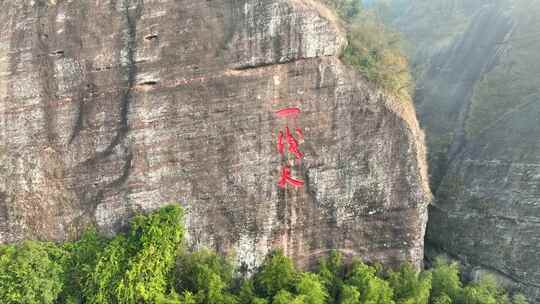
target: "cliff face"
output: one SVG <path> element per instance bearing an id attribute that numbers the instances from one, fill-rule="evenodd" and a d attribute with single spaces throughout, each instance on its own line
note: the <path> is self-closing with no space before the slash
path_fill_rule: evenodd
<path id="1" fill-rule="evenodd" d="M 416 103 L 421 123 L 426 129 L 433 189 L 437 198 L 430 212 L 427 236 L 428 246 L 444 250 L 473 267 L 473 273 L 486 269 L 507 279 L 527 292 L 533 301 L 540 302 L 540 92 L 538 87 L 540 76 L 538 30 L 540 26 L 540 1 L 473 1 L 435 1 L 413 5 L 396 21 L 405 34 L 417 47 L 413 53 L 413 60 L 419 77 Z"/>
<path id="2" fill-rule="evenodd" d="M 11 242 L 26 238 L 61 240 L 75 238 L 86 225 L 94 224 L 107 233 L 119 231 L 134 212 L 150 210 L 177 201 L 187 209 L 188 238 L 193 246 L 207 246 L 223 252 L 236 252 L 239 261 L 253 268 L 272 247 L 281 247 L 302 266 L 332 248 L 389 264 L 404 260 L 421 264 L 427 205 L 430 199 L 424 160 L 423 140 L 412 105 L 383 96 L 336 58 L 345 42 L 344 35 L 326 9 L 312 0 L 231 0 L 32 1 L 4 1 L 1 5 L 0 84 L 0 242 Z M 294 166 L 293 174 L 307 182 L 303 188 L 280 190 L 277 185 L 283 160 L 276 149 L 276 134 L 285 124 L 273 114 L 276 110 L 292 106 L 303 110 L 295 123 L 304 130 L 305 140 L 299 145 L 306 157 Z"/>

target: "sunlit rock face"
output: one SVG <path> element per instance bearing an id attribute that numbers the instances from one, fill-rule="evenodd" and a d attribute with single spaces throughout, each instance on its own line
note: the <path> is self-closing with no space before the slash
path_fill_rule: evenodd
<path id="1" fill-rule="evenodd" d="M 411 6 L 397 21 L 405 36 L 414 43 L 413 61 L 419 79 L 416 97 L 416 104 L 422 126 L 426 129 L 433 189 L 437 199 L 431 208 L 427 236 L 428 247 L 440 249 L 465 262 L 476 272 L 488 270 L 525 291 L 533 303 L 540 303 L 540 64 L 540 41 L 537 36 L 540 25 L 540 2 L 520 0 L 512 1 L 475 1 L 456 1 L 450 6 L 448 1 L 416 2 L 416 7 Z"/>
<path id="2" fill-rule="evenodd" d="M 306 265 L 335 247 L 344 253 L 391 264 L 406 260 L 421 265 L 427 205 L 430 200 L 424 156 L 423 139 L 411 104 L 381 94 L 338 60 L 338 55 L 346 42 L 342 31 L 326 8 L 312 1 L 215 0 L 103 1 L 3 1 L 0 19 L 0 119 L 0 242 L 11 242 L 26 238 L 61 240 L 76 238 L 87 225 L 94 224 L 108 235 L 121 230 L 135 212 L 147 211 L 175 202 L 185 207 L 189 242 L 194 247 L 208 246 L 224 253 L 231 253 L 248 268 L 254 267 L 271 248 L 281 247 L 301 265 Z M 273 114 L 283 107 L 298 107 L 302 111 L 296 120 L 288 123 L 302 128 L 305 138 L 299 144 L 305 158 L 295 162 L 289 157 L 294 176 L 305 181 L 304 188 L 277 188 L 281 166 L 289 161 L 276 150 L 276 135 L 287 123 Z"/>

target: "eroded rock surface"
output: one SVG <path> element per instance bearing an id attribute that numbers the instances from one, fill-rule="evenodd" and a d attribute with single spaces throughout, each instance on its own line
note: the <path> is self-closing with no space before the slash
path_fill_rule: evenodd
<path id="1" fill-rule="evenodd" d="M 5 1 L 1 3 L 0 54 L 0 242 L 11 242 L 26 238 L 61 240 L 75 238 L 85 226 L 93 223 L 108 234 L 120 230 L 134 212 L 151 210 L 176 201 L 186 208 L 190 244 L 194 246 L 207 246 L 223 252 L 233 252 L 248 267 L 254 267 L 272 247 L 281 247 L 302 266 L 335 247 L 346 253 L 392 264 L 406 259 L 421 264 L 427 205 L 430 199 L 424 160 L 423 137 L 410 104 L 384 96 L 342 64 L 337 57 L 346 40 L 329 11 L 312 0 L 265 1 L 257 0 L 122 1 Z M 276 150 L 276 134 L 284 122 L 276 118 L 273 111 L 290 105 L 303 109 L 297 122 L 306 136 L 300 147 L 306 157 L 295 166 L 294 175 L 306 180 L 305 188 L 281 190 L 276 186 L 283 160 Z"/>

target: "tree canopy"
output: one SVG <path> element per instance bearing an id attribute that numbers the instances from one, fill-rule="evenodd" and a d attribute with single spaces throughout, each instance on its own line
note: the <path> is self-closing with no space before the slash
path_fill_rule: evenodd
<path id="1" fill-rule="evenodd" d="M 341 256 L 336 250 L 321 259 L 316 271 L 303 271 L 296 268 L 292 260 L 279 250 L 270 252 L 259 267 L 252 270 L 252 276 L 246 276 L 232 263 L 230 258 L 221 256 L 209 250 L 189 251 L 184 244 L 183 210 L 177 205 L 162 208 L 149 214 L 136 216 L 131 222 L 129 231 L 109 239 L 90 228 L 78 241 L 56 244 L 46 242 L 26 241 L 19 244 L 0 245 L 0 303 L 11 304 L 54 304 L 102 303 L 113 304 L 133 304 L 146 303 L 169 304 L 406 304 L 524 304 L 528 302 L 522 295 L 516 294 L 511 299 L 495 280 L 489 278 L 467 284 L 461 283 L 458 265 L 438 258 L 433 269 L 420 272 L 408 263 L 395 270 L 387 269 L 357 261 L 347 264 L 343 263 Z"/>
<path id="2" fill-rule="evenodd" d="M 341 56 L 343 61 L 347 64 L 354 67 L 359 73 L 389 93 L 410 100 L 413 86 L 413 82 L 407 58 L 401 48 L 401 39 L 399 34 L 383 24 L 383 11 L 378 7 L 369 9 L 363 8 L 360 0 L 325 0 L 322 2 L 334 9 L 336 13 L 342 20 L 347 32 L 348 43 Z"/>

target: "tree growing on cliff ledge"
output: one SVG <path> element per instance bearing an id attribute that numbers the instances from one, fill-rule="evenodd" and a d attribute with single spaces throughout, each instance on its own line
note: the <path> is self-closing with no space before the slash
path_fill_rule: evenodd
<path id="1" fill-rule="evenodd" d="M 355 67 L 365 77 L 379 86 L 386 91 L 403 98 L 410 99 L 413 83 L 407 59 L 400 47 L 400 35 L 386 27 L 375 10 L 363 9 L 359 0 L 324 0 L 323 2 L 335 10 L 342 20 L 347 32 L 348 44 L 342 54 L 342 60 L 347 64 Z"/>
<path id="2" fill-rule="evenodd" d="M 362 8 L 361 1 L 357 0 L 323 0 L 322 2 L 336 11 L 340 17 L 346 20 L 350 20 L 356 16 L 361 12 Z"/>

